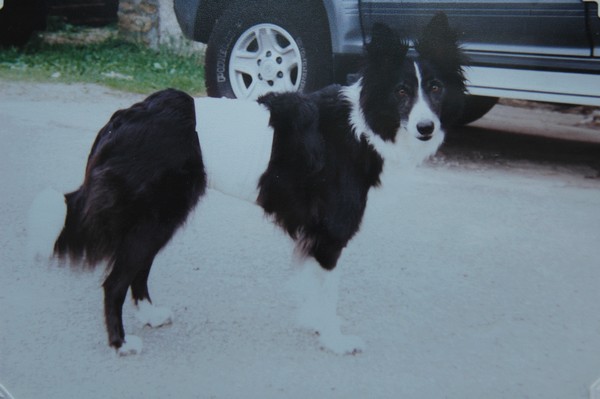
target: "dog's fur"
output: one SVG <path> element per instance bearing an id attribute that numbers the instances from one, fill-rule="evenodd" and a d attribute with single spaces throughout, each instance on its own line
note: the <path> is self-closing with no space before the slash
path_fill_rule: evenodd
<path id="1" fill-rule="evenodd" d="M 328 293 L 309 299 L 313 310 L 325 305 L 328 315 L 314 320 L 323 346 L 337 352 L 346 353 L 361 350 L 360 341 L 343 337 L 337 323 L 326 319 L 335 317 L 336 283 L 329 280 L 344 248 L 359 229 L 370 189 L 379 186 L 383 168 L 397 167 L 401 163 L 419 163 L 435 152 L 443 140 L 442 126 L 460 113 L 465 86 L 457 40 L 444 15 L 439 13 L 430 23 L 415 46 L 417 54 L 407 55 L 409 47 L 384 25 L 376 25 L 366 49 L 367 56 L 362 78 L 351 87 L 330 86 L 312 94 L 288 93 L 266 95 L 251 106 L 264 121 L 260 137 L 269 146 L 265 156 L 257 156 L 248 167 L 258 173 L 245 178 L 257 195 L 253 198 L 296 243 L 296 253 L 320 265 L 319 286 Z M 195 99 L 182 92 L 170 89 L 158 92 L 128 109 L 117 111 L 100 131 L 90 152 L 83 185 L 76 191 L 66 195 L 67 213 L 63 229 L 55 243 L 55 255 L 91 265 L 108 259 L 110 273 L 104 283 L 106 324 L 110 346 L 126 354 L 135 338 L 126 338 L 121 317 L 122 307 L 129 286 L 134 300 L 141 308 L 152 309 L 147 280 L 154 257 L 163 248 L 209 186 L 220 188 L 219 176 L 240 174 L 226 161 L 238 138 L 247 137 L 247 131 L 226 131 L 224 121 L 246 116 L 234 114 L 227 104 L 240 103 L 235 100 Z M 201 110 L 212 102 L 224 105 L 219 112 L 224 122 L 209 123 L 195 116 L 219 121 L 218 116 Z M 169 314 L 164 312 L 155 320 L 146 322 L 156 325 L 169 321 Z M 247 193 L 237 193 L 236 183 L 223 190 L 237 196 L 249 198 Z M 320 304 L 320 296 L 333 303 Z M 240 157 L 250 150 L 243 146 Z"/>

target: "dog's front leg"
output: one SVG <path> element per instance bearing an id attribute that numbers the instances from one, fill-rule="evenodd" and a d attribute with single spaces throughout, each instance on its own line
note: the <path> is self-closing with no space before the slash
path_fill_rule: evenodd
<path id="1" fill-rule="evenodd" d="M 291 287 L 298 299 L 297 321 L 300 326 L 314 331 L 318 335 L 321 348 L 339 354 L 355 354 L 363 351 L 365 346 L 364 342 L 360 337 L 345 335 L 341 332 L 341 321 L 337 313 L 337 306 L 339 294 L 340 271 L 338 267 L 330 271 L 323 269 L 314 258 L 310 257 L 302 261 L 298 272 L 291 281 Z"/>

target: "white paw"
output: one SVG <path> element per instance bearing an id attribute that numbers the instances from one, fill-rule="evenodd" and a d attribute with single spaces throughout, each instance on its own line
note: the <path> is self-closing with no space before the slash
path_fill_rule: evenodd
<path id="1" fill-rule="evenodd" d="M 359 336 L 345 335 L 340 332 L 340 333 L 319 334 L 319 342 L 322 349 L 327 350 L 339 355 L 354 355 L 362 352 L 365 350 L 366 346 L 363 340 Z"/>
<path id="2" fill-rule="evenodd" d="M 164 307 L 159 307 L 155 306 L 148 301 L 139 301 L 137 305 L 138 310 L 136 313 L 136 319 L 145 325 L 155 328 L 166 325 L 173 323 L 173 315 L 172 311 L 168 308 Z"/>
<path id="3" fill-rule="evenodd" d="M 143 346 L 141 338 L 134 335 L 126 335 L 124 339 L 123 345 L 116 351 L 119 356 L 127 356 L 140 354 Z"/>

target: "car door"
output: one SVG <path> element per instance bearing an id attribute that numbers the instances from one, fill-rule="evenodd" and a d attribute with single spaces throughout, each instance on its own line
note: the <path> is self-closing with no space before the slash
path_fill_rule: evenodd
<path id="1" fill-rule="evenodd" d="M 413 39 L 436 11 L 444 11 L 448 16 L 451 25 L 459 31 L 461 41 L 475 63 L 511 66 L 522 66 L 533 63 L 539 67 L 543 67 L 544 58 L 571 57 L 590 57 L 592 45 L 586 25 L 586 4 L 581 0 L 513 0 L 509 1 L 491 0 L 484 1 L 464 0 L 410 1 L 376 0 L 361 0 L 362 23 L 366 30 L 376 22 L 382 22 L 394 27 L 402 34 Z"/>
<path id="2" fill-rule="evenodd" d="M 586 2 L 585 3 L 587 19 L 587 24 L 589 33 L 588 35 L 592 43 L 592 55 L 596 60 L 600 60 L 600 0 L 581 0 Z"/>

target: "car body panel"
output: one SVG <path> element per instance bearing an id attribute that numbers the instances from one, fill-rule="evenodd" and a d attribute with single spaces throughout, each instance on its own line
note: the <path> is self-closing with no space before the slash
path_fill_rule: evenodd
<path id="1" fill-rule="evenodd" d="M 203 4 L 202 0 L 174 0 L 174 8 L 177 20 L 182 31 L 185 36 L 193 40 L 206 42 L 196 35 L 198 14 L 203 11 Z"/>
<path id="2" fill-rule="evenodd" d="M 508 1 L 494 0 L 438 0 L 434 2 L 421 1 L 361 0 L 361 13 L 365 27 L 370 27 L 375 22 L 382 22 L 394 27 L 403 35 L 412 38 L 431 17 L 432 13 L 442 11 L 447 15 L 450 23 L 457 31 L 465 49 L 483 52 L 577 56 L 590 56 L 591 49 L 585 26 L 586 19 L 584 3 L 580 0 L 512 0 Z"/>
<path id="3" fill-rule="evenodd" d="M 586 2 L 585 4 L 587 16 L 587 28 L 588 26 L 590 40 L 592 41 L 592 55 L 596 58 L 600 58 L 600 2 L 596 1 L 595 3 Z"/>

